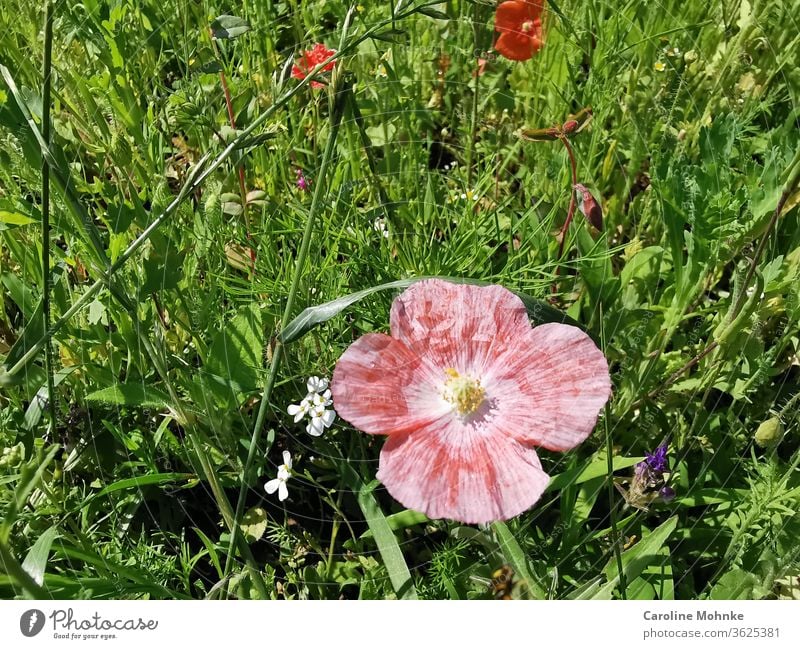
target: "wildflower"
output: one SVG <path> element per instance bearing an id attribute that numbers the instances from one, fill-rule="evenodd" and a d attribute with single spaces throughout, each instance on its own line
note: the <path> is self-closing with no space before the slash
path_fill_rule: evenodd
<path id="1" fill-rule="evenodd" d="M 651 471 L 659 473 L 663 473 L 668 470 L 668 463 L 667 454 L 668 450 L 666 445 L 661 445 L 652 454 L 647 453 L 644 462 Z"/>
<path id="2" fill-rule="evenodd" d="M 297 79 L 302 80 L 317 66 L 335 54 L 335 50 L 327 49 L 323 43 L 317 43 L 311 50 L 307 50 L 302 53 L 301 57 L 297 63 L 293 65 L 292 72 L 292 76 Z M 331 61 L 322 68 L 321 72 L 326 72 L 333 69 L 335 62 Z M 322 88 L 325 84 L 312 80 L 311 83 L 312 88 Z"/>
<path id="3" fill-rule="evenodd" d="M 299 422 L 307 416 L 310 420 L 306 427 L 306 431 L 313 436 L 319 436 L 334 423 L 336 413 L 333 408 L 328 407 L 332 405 L 331 392 L 328 388 L 329 383 L 328 379 L 312 376 L 306 382 L 307 394 L 299 404 L 291 404 L 287 409 L 288 414 L 294 417 L 294 423 Z"/>
<path id="4" fill-rule="evenodd" d="M 277 477 L 268 481 L 265 485 L 265 489 L 268 494 L 273 494 L 277 490 L 279 500 L 284 502 L 288 497 L 288 493 L 287 482 L 292 475 L 291 471 L 292 465 L 291 454 L 287 451 L 283 451 L 283 464 L 279 466 L 277 473 Z"/>
<path id="5" fill-rule="evenodd" d="M 629 481 L 629 489 L 623 489 L 619 484 L 614 483 L 622 494 L 628 504 L 643 511 L 648 511 L 648 506 L 657 499 L 667 503 L 674 499 L 675 495 L 674 489 L 666 484 L 669 470 L 668 451 L 667 445 L 661 445 L 652 453 L 647 453 L 644 460 L 635 466 L 633 476 Z"/>
<path id="6" fill-rule="evenodd" d="M 373 223 L 373 229 L 378 233 L 384 238 L 389 238 L 389 231 L 386 222 L 385 218 L 379 216 Z"/>
<path id="7" fill-rule="evenodd" d="M 680 51 L 678 47 L 667 47 L 664 51 L 667 56 L 671 58 L 680 56 Z"/>
<path id="8" fill-rule="evenodd" d="M 657 72 L 661 72 L 665 71 L 666 67 L 666 66 L 663 62 L 659 61 L 654 64 L 654 68 Z"/>
<path id="9" fill-rule="evenodd" d="M 537 457 L 535 445 L 561 452 L 575 447 L 589 436 L 612 389 L 606 359 L 590 338 L 578 328 L 554 323 L 531 327 L 523 301 L 504 287 L 463 285 L 435 279 L 416 282 L 393 301 L 390 317 L 391 335 L 372 333 L 364 335 L 347 349 L 336 365 L 331 386 L 339 415 L 366 433 L 389 436 L 380 453 L 378 476 L 391 495 L 407 507 L 421 511 L 431 518 L 447 518 L 469 523 L 481 523 L 514 517 L 538 501 L 549 481 Z"/>
<path id="10" fill-rule="evenodd" d="M 299 167 L 295 171 L 297 177 L 296 182 L 296 186 L 302 191 L 309 191 L 310 187 L 310 184 L 303 172 Z"/>
<path id="11" fill-rule="evenodd" d="M 528 60 L 541 49 L 544 43 L 543 36 L 542 22 L 543 4 L 542 0 L 509 0 L 500 4 L 497 9 L 495 17 L 495 30 L 500 33 L 494 45 L 495 49 L 505 58 L 518 61 Z"/>
<path id="12" fill-rule="evenodd" d="M 310 422 L 306 427 L 306 432 L 315 437 L 322 435 L 325 429 L 330 427 L 334 422 L 336 414 L 334 410 L 328 408 L 332 403 L 330 390 L 325 390 L 323 393 L 310 395 L 311 406 L 309 412 Z"/>

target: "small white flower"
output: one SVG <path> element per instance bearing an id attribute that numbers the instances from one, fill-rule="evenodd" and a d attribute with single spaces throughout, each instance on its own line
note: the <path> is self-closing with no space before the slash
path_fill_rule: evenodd
<path id="1" fill-rule="evenodd" d="M 310 396 L 313 393 L 321 393 L 326 391 L 328 387 L 329 383 L 328 378 L 322 378 L 315 376 L 311 376 L 307 381 L 307 389 Z"/>
<path id="2" fill-rule="evenodd" d="M 312 405 L 308 395 L 298 404 L 291 404 L 287 409 L 288 414 L 294 417 L 294 422 L 296 423 L 303 419 L 308 413 Z"/>
<path id="3" fill-rule="evenodd" d="M 288 497 L 288 493 L 287 482 L 292 475 L 291 471 L 292 465 L 291 454 L 287 451 L 283 451 L 283 464 L 279 466 L 276 478 L 269 481 L 265 484 L 265 489 L 268 494 L 272 494 L 278 492 L 279 501 L 285 501 Z"/>
<path id="4" fill-rule="evenodd" d="M 313 436 L 321 436 L 326 428 L 329 428 L 335 420 L 336 414 L 333 409 L 327 410 L 324 405 L 313 407 L 310 413 L 311 421 L 306 427 L 306 432 Z"/>
<path id="5" fill-rule="evenodd" d="M 385 238 L 389 238 L 389 231 L 385 219 L 380 217 L 374 221 L 373 225 L 373 229 L 380 234 Z"/>

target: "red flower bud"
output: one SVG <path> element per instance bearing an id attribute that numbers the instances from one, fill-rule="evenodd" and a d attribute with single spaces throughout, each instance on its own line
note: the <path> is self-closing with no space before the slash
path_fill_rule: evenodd
<path id="1" fill-rule="evenodd" d="M 578 207 L 592 226 L 598 230 L 602 230 L 602 210 L 599 204 L 591 193 L 584 185 L 577 183 L 573 187 L 576 192 L 577 196 Z"/>

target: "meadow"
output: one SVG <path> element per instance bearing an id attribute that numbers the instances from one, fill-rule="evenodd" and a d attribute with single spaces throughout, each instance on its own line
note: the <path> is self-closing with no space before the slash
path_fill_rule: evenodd
<path id="1" fill-rule="evenodd" d="M 88 0 L 77 2 L 0 1 L 0 256 L 0 594 L 3 598 L 474 599 L 767 599 L 800 597 L 800 441 L 796 404 L 800 380 L 800 25 L 798 0 L 570 0 L 503 3 L 486 0 L 368 2 Z M 533 506 L 505 520 L 465 522 L 404 507 L 376 477 L 386 437 L 365 434 L 345 413 L 337 364 L 364 336 L 389 332 L 390 311 L 423 278 L 448 278 L 457 291 L 498 284 L 521 299 L 534 330 L 569 324 L 607 360 L 612 392 L 586 440 L 565 452 L 539 450 L 540 466 L 551 478 Z M 524 11 L 523 39 L 503 47 L 500 15 Z M 468 381 L 458 384 L 458 399 L 484 394 Z M 588 396 L 573 390 L 577 410 Z"/>

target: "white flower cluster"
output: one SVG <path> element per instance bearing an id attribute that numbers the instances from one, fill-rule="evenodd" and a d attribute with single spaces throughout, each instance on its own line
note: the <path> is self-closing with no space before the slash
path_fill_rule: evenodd
<path id="1" fill-rule="evenodd" d="M 332 406 L 331 392 L 328 388 L 329 383 L 328 379 L 311 376 L 307 382 L 307 396 L 298 404 L 293 404 L 288 407 L 287 411 L 289 415 L 294 417 L 294 422 L 299 422 L 308 415 L 310 420 L 306 427 L 306 431 L 313 436 L 321 436 L 326 428 L 332 425 L 336 417 L 336 413 Z"/>

